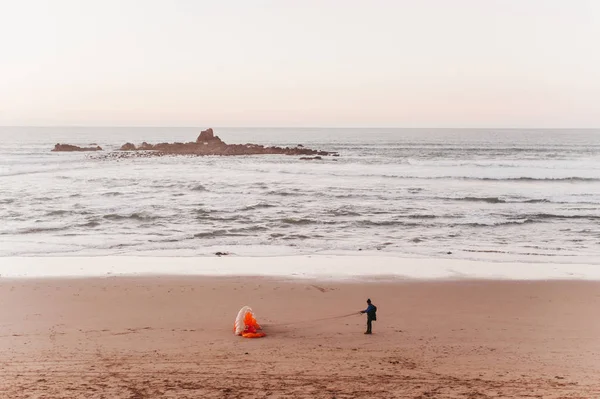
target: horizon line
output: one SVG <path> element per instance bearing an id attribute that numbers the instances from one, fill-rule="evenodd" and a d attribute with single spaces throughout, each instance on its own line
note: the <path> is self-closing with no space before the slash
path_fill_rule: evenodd
<path id="1" fill-rule="evenodd" d="M 404 129 L 408 130 L 443 129 L 480 130 L 484 129 L 507 130 L 519 130 L 517 129 L 530 130 L 542 129 L 545 130 L 600 130 L 600 127 L 526 127 L 522 126 L 510 127 L 496 127 L 492 126 L 470 127 L 458 127 L 454 126 L 440 127 L 418 127 L 396 126 L 222 126 L 208 127 L 185 125 L 80 125 L 58 124 L 56 125 L 0 125 L 0 128 L 166 128 L 215 129 Z"/>

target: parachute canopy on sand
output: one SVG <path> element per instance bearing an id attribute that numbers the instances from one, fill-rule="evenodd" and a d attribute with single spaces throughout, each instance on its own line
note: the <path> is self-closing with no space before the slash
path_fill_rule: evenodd
<path id="1" fill-rule="evenodd" d="M 256 332 L 261 329 L 255 318 L 251 308 L 247 306 L 243 306 L 239 311 L 234 324 L 234 335 L 240 335 L 246 338 L 257 338 L 264 337 L 266 334 L 262 332 Z"/>

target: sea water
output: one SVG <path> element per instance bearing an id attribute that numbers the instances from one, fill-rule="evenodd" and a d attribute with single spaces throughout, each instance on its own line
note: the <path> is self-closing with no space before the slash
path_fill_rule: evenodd
<path id="1" fill-rule="evenodd" d="M 159 157 L 106 158 L 100 153 L 52 153 L 53 144 L 100 145 L 106 152 L 117 150 L 123 143 L 194 141 L 201 128 L 19 127 L 0 127 L 0 256 L 88 256 L 113 255 L 164 256 L 204 256 L 220 251 L 242 256 L 377 253 L 393 256 L 600 264 L 600 130 L 408 129 L 332 129 L 214 128 L 224 142 L 306 147 L 339 152 L 340 156 L 308 161 L 296 156 L 267 155 L 224 157 L 169 156 Z"/>

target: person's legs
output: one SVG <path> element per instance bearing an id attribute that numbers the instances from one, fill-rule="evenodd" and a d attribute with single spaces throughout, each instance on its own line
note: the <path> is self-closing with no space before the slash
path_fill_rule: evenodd
<path id="1" fill-rule="evenodd" d="M 371 332 L 372 326 L 372 321 L 369 317 L 367 320 L 367 329 L 366 334 L 371 334 L 372 330 Z"/>

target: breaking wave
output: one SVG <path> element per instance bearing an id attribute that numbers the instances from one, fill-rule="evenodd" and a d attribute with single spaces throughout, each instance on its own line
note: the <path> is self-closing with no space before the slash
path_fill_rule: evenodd
<path id="1" fill-rule="evenodd" d="M 242 208 L 241 207 L 241 211 L 247 211 L 259 209 L 265 209 L 269 208 L 276 207 L 276 205 L 265 202 L 260 202 L 258 203 L 253 205 L 249 205 Z"/>

